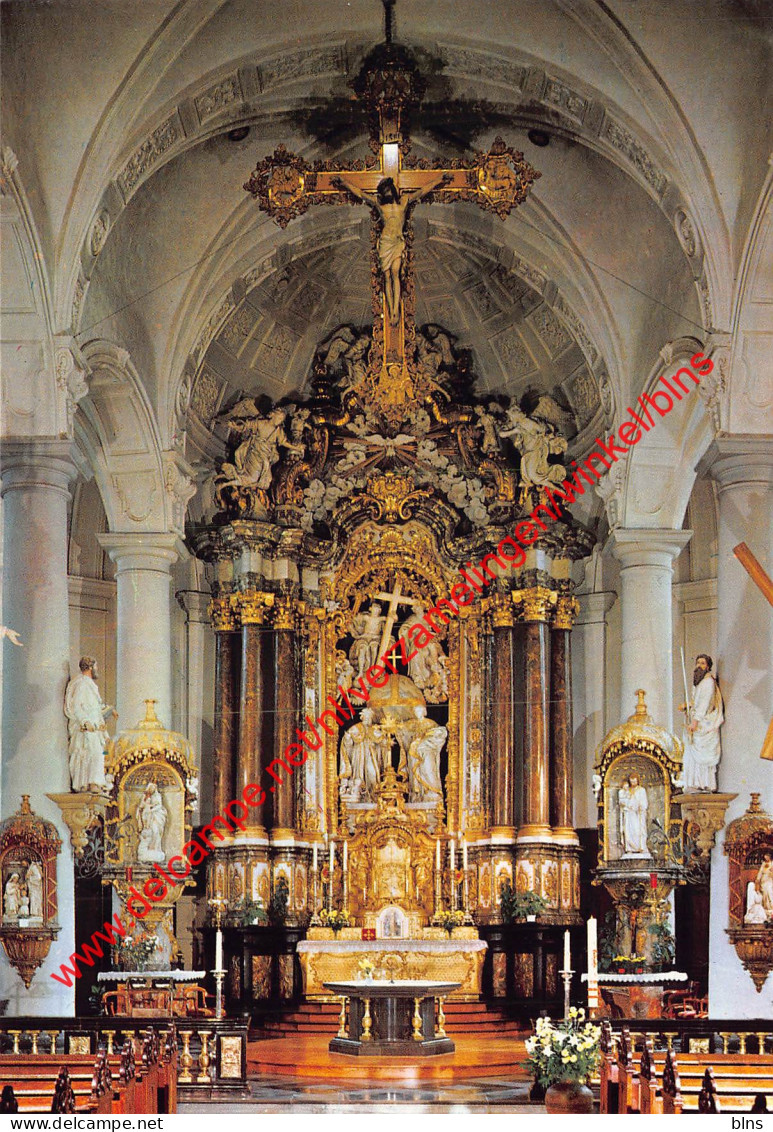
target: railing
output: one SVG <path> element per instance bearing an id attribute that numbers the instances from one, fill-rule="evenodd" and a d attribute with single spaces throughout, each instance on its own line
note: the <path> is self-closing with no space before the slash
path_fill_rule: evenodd
<path id="1" fill-rule="evenodd" d="M 178 1096 L 222 1095 L 248 1095 L 247 1074 L 247 1020 L 203 1018 L 200 1022 L 190 1018 L 171 1021 L 161 1018 L 28 1018 L 2 1019 L 0 1030 L 0 1052 L 19 1054 L 96 1054 L 101 1044 L 109 1055 L 120 1052 L 129 1036 L 140 1052 L 142 1039 L 148 1030 L 167 1031 L 173 1027 L 177 1034 L 178 1054 Z"/>
<path id="2" fill-rule="evenodd" d="M 765 1021 L 699 1018 L 681 1019 L 664 1018 L 660 1019 L 640 1019 L 610 1020 L 612 1031 L 618 1039 L 623 1029 L 629 1032 L 632 1054 L 641 1053 L 645 1039 L 649 1039 L 655 1049 L 669 1049 L 683 1053 L 722 1053 L 759 1054 L 773 1052 L 773 1027 Z"/>

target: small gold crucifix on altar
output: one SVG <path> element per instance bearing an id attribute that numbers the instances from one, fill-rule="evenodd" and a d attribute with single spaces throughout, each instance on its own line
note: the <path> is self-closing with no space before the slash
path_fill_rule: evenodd
<path id="1" fill-rule="evenodd" d="M 419 200 L 446 203 L 470 201 L 504 219 L 525 197 L 540 174 L 498 136 L 488 151 L 477 151 L 472 159 L 435 164 L 410 158 L 410 142 L 405 124 L 411 111 L 420 104 L 424 84 L 411 53 L 391 41 L 392 0 L 385 0 L 385 41 L 370 53 L 352 86 L 370 110 L 372 159 L 344 168 L 321 162 L 311 166 L 281 146 L 257 165 L 244 187 L 282 228 L 314 204 L 362 201 L 372 207 L 374 220 L 372 286 L 374 322 L 367 391 L 372 404 L 394 409 L 392 416 L 404 415 L 426 394 L 415 361 L 410 213 Z"/>
<path id="2" fill-rule="evenodd" d="M 741 543 L 733 548 L 733 553 L 744 567 L 751 578 L 771 605 L 773 605 L 773 582 L 754 555 L 749 549 L 745 543 Z M 769 760 L 773 760 L 773 717 L 767 730 L 760 757 Z"/>

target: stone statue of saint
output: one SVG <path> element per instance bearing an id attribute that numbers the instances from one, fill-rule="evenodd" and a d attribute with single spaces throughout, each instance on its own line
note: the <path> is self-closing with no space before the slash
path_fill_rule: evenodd
<path id="1" fill-rule="evenodd" d="M 371 602 L 368 610 L 354 615 L 348 628 L 354 638 L 349 650 L 349 659 L 355 670 L 355 680 L 363 679 L 368 668 L 376 664 L 381 654 L 381 644 L 383 628 L 386 618 L 381 614 L 382 606 L 376 602 Z M 390 635 L 388 645 L 394 644 L 394 638 Z"/>
<path id="2" fill-rule="evenodd" d="M 684 736 L 683 786 L 685 792 L 717 791 L 716 775 L 721 753 L 719 730 L 724 721 L 722 697 L 716 679 L 711 671 L 713 664 L 712 658 L 706 654 L 700 654 L 696 657 L 693 678 L 693 689 L 690 705 L 680 704 L 680 710 L 686 712 L 686 730 Z"/>
<path id="3" fill-rule="evenodd" d="M 29 896 L 30 918 L 43 918 L 43 876 L 41 866 L 34 860 L 26 869 L 25 882 Z"/>
<path id="4" fill-rule="evenodd" d="M 377 247 L 380 267 L 384 277 L 387 311 L 390 322 L 395 325 L 398 321 L 401 299 L 401 280 L 400 276 L 405 250 L 404 226 L 409 206 L 430 193 L 445 180 L 442 174 L 424 188 L 400 192 L 391 177 L 386 177 L 379 182 L 375 193 L 364 191 L 345 177 L 340 178 L 341 183 L 355 196 L 375 209 L 380 217 L 382 224 Z"/>
<path id="5" fill-rule="evenodd" d="M 756 888 L 760 895 L 762 905 L 767 919 L 773 919 L 773 855 L 769 852 L 765 852 L 754 883 Z"/>
<path id="6" fill-rule="evenodd" d="M 69 766 L 73 791 L 102 792 L 105 787 L 104 752 L 109 738 L 105 725 L 105 718 L 108 714 L 117 719 L 117 713 L 102 701 L 97 684 L 98 677 L 97 664 L 93 658 L 85 656 L 79 660 L 80 674 L 69 681 L 66 689 L 64 710 L 69 722 Z"/>
<path id="7" fill-rule="evenodd" d="M 413 712 L 415 720 L 411 725 L 413 736 L 407 751 L 407 756 L 403 753 L 398 771 L 408 777 L 410 802 L 443 802 L 442 784 L 440 774 L 440 756 L 448 735 L 447 729 L 427 717 L 426 708 L 422 705 L 416 705 Z"/>
<path id="8" fill-rule="evenodd" d="M 298 454 L 303 452 L 303 445 L 289 440 L 284 429 L 286 414 L 285 410 L 277 407 L 265 416 L 259 411 L 253 399 L 246 398 L 233 407 L 224 418 L 231 432 L 241 436 L 242 440 L 235 451 L 232 462 L 224 462 L 215 478 L 219 486 L 246 486 L 266 490 L 271 486 L 273 467 L 279 459 L 279 448 L 283 447 Z"/>
<path id="9" fill-rule="evenodd" d="M 391 739 L 385 730 L 374 723 L 374 711 L 369 708 L 364 708 L 359 722 L 347 730 L 342 738 L 340 752 L 340 793 L 343 798 L 356 802 L 375 800 L 375 792 L 391 759 Z"/>
<path id="10" fill-rule="evenodd" d="M 431 703 L 436 703 L 448 699 L 448 659 L 439 640 L 434 636 L 422 649 L 408 647 L 408 675 Z M 424 619 L 426 610 L 422 604 L 415 603 L 411 614 L 401 628 L 400 635 L 410 642 L 410 632 L 413 627 L 419 625 L 426 631 L 427 625 Z"/>
<path id="11" fill-rule="evenodd" d="M 162 839 L 167 820 L 167 815 L 162 796 L 154 782 L 147 785 L 135 812 L 135 819 L 139 835 L 138 860 L 145 862 L 161 862 L 165 860 Z"/>
<path id="12" fill-rule="evenodd" d="M 639 782 L 637 774 L 631 774 L 626 782 L 618 791 L 620 834 L 624 858 L 651 858 L 647 845 L 648 819 L 648 798 L 646 790 Z"/>
<path id="13" fill-rule="evenodd" d="M 563 482 L 567 474 L 566 470 L 562 465 L 549 462 L 549 455 L 561 455 L 567 451 L 567 439 L 556 432 L 555 428 L 541 419 L 536 420 L 529 417 L 516 405 L 511 405 L 505 412 L 506 424 L 499 426 L 500 437 L 510 437 L 521 455 L 521 479 L 525 487 L 549 487 Z"/>
<path id="14" fill-rule="evenodd" d="M 19 915 L 19 909 L 22 887 L 19 872 L 13 872 L 10 876 L 6 883 L 4 891 L 4 917 L 6 920 L 11 919 L 17 919 Z"/>

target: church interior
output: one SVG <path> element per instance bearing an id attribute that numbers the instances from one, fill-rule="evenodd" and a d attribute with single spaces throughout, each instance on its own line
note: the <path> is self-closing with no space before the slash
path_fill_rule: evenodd
<path id="1" fill-rule="evenodd" d="M 467 1111 L 735 1112 L 773 1101 L 773 188 L 770 54 L 773 11 L 768 0 L 494 0 L 490 2 L 186 0 L 2 0 L 2 263 L 0 944 L 0 1111 L 116 1112 Z M 582 1071 L 541 1062 L 550 1026 L 588 1037 Z"/>

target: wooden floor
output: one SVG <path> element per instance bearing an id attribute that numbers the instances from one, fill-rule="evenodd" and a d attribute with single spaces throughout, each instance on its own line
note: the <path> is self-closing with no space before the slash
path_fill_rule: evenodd
<path id="1" fill-rule="evenodd" d="M 248 1070 L 250 1077 L 279 1076 L 342 1080 L 456 1080 L 491 1077 L 504 1077 L 526 1080 L 531 1077 L 523 1067 L 526 1055 L 523 1039 L 505 1036 L 450 1034 L 456 1045 L 456 1053 L 424 1058 L 364 1058 L 330 1053 L 328 1049 L 330 1035 L 299 1034 L 284 1038 L 250 1042 L 248 1048 Z"/>

